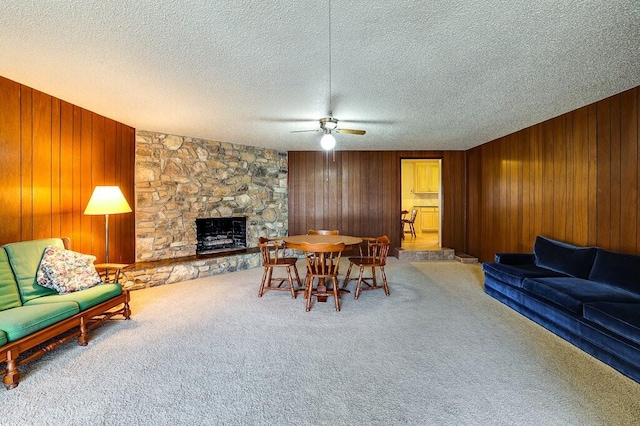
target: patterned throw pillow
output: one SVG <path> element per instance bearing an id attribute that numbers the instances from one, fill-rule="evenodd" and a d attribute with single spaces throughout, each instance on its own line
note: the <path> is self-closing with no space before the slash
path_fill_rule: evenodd
<path id="1" fill-rule="evenodd" d="M 87 255 L 69 250 L 48 246 L 46 248 L 38 270 L 36 280 L 39 285 L 56 290 L 61 294 L 77 291 L 89 288 L 101 283 L 101 279 L 93 263 L 96 259 L 96 256 Z"/>

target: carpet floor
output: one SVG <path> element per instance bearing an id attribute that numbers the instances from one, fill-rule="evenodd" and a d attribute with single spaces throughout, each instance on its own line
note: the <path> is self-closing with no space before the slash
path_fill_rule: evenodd
<path id="1" fill-rule="evenodd" d="M 447 262 L 406 263 L 391 257 L 387 270 L 392 295 L 386 297 L 382 290 L 363 292 L 357 301 L 351 293 L 342 296 L 342 312 L 335 312 L 332 301 L 314 304 L 311 311 L 306 313 L 301 295 L 294 301 L 287 292 L 268 292 L 261 298 L 256 297 L 262 268 L 243 271 L 132 292 L 132 320 L 111 322 L 95 330 L 87 348 L 70 342 L 26 366 L 20 385 L 12 391 L 0 391 L 1 425 L 432 425 L 627 425 L 640 423 L 640 385 L 484 294 L 481 266 Z"/>

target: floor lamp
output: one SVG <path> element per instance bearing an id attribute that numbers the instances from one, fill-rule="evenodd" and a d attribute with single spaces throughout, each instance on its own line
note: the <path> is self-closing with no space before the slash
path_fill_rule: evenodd
<path id="1" fill-rule="evenodd" d="M 109 214 L 119 214 L 132 212 L 132 210 L 118 186 L 96 186 L 84 212 L 87 215 L 105 215 L 105 247 L 106 263 L 109 264 Z"/>

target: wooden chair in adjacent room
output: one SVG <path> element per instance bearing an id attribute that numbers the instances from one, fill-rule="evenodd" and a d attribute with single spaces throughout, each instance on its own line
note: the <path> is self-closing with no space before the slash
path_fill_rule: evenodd
<path id="1" fill-rule="evenodd" d="M 406 216 L 407 211 L 403 211 L 403 218 L 401 219 L 402 233 L 402 239 L 405 233 L 410 233 L 415 239 L 416 235 L 415 226 L 415 221 L 418 213 L 417 209 L 412 209 L 411 212 L 410 218 L 407 219 Z M 405 225 L 409 225 L 409 229 L 407 232 L 405 229 Z"/>
<path id="2" fill-rule="evenodd" d="M 284 257 L 284 248 L 282 244 L 282 239 L 270 239 L 261 237 L 258 244 L 260 249 L 262 263 L 264 270 L 259 290 L 258 296 L 261 298 L 265 290 L 281 290 L 290 291 L 292 298 L 295 298 L 298 290 L 302 285 L 296 265 L 298 258 L 294 257 Z M 286 277 L 273 277 L 273 271 L 277 268 L 285 269 L 286 273 Z M 292 273 L 292 269 L 299 288 L 295 288 Z M 290 285 L 283 285 L 286 280 Z"/>
<path id="3" fill-rule="evenodd" d="M 317 244 L 301 243 L 301 250 L 305 253 L 305 257 L 307 262 L 307 275 L 305 281 L 305 289 L 304 293 L 306 301 L 306 311 L 311 310 L 312 298 L 315 295 L 318 301 L 325 301 L 327 296 L 333 296 L 336 311 L 340 311 L 340 295 L 338 277 L 338 267 L 345 244 L 343 243 L 333 244 L 321 243 Z M 332 287 L 327 290 L 327 282 L 332 281 Z M 317 279 L 317 285 L 314 285 Z"/>
<path id="4" fill-rule="evenodd" d="M 310 229 L 309 231 L 308 229 L 307 235 L 339 235 L 339 230 L 316 230 Z"/>
<path id="5" fill-rule="evenodd" d="M 384 269 L 390 245 L 390 239 L 386 236 L 381 236 L 372 241 L 368 240 L 366 256 L 352 257 L 348 257 L 350 264 L 346 276 L 343 283 L 343 287 L 346 287 L 350 281 L 357 281 L 354 298 L 358 299 L 361 290 L 383 289 L 387 297 L 390 294 L 386 274 Z M 358 268 L 358 278 L 350 278 L 351 271 L 354 265 Z M 381 286 L 378 282 L 376 275 L 376 268 L 380 270 L 381 282 Z M 365 271 L 370 268 L 371 272 L 371 276 L 365 276 Z"/>

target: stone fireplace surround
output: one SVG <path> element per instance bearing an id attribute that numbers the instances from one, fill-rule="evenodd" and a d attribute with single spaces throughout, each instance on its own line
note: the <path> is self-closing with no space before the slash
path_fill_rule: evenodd
<path id="1" fill-rule="evenodd" d="M 259 257 L 255 249 L 259 236 L 276 237 L 286 236 L 288 227 L 288 202 L 287 183 L 288 161 L 287 152 L 146 131 L 137 131 L 135 163 L 136 169 L 136 263 L 124 271 L 124 284 L 128 289 L 141 288 L 203 277 L 231 271 L 260 266 Z M 196 218 L 217 218 L 246 217 L 247 251 L 228 255 L 196 256 Z"/>

